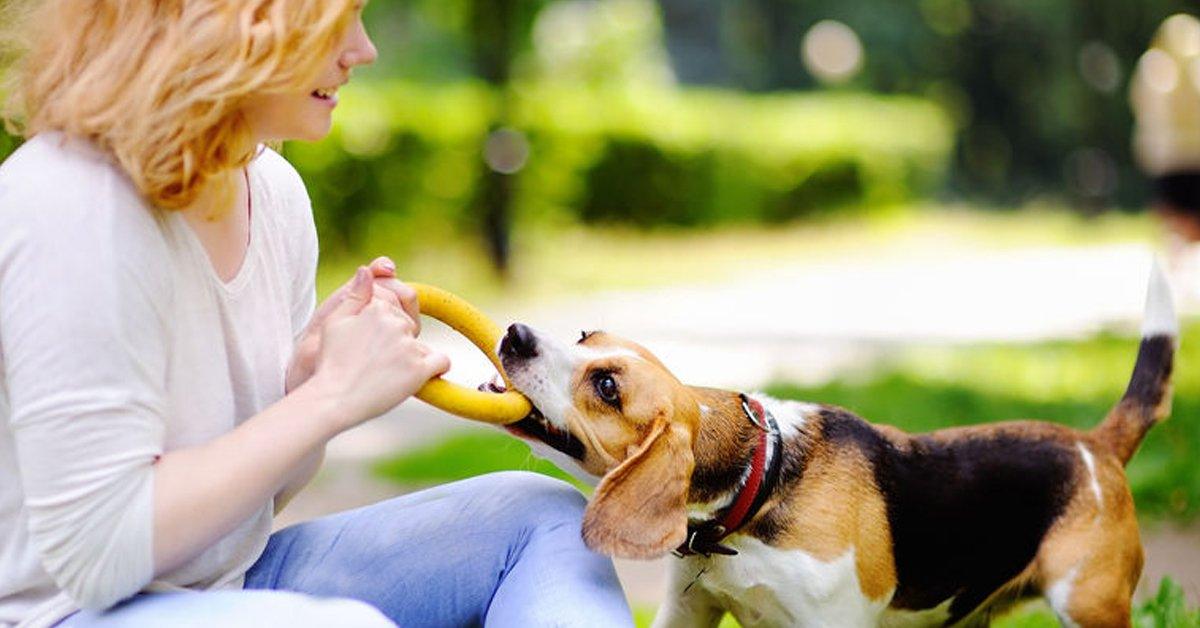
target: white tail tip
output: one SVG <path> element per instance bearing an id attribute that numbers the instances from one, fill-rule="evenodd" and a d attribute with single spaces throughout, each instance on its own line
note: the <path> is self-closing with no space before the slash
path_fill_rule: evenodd
<path id="1" fill-rule="evenodd" d="M 1144 318 L 1142 326 L 1142 337 L 1159 336 L 1166 336 L 1177 337 L 1179 332 L 1179 326 L 1174 307 L 1170 286 L 1157 256 L 1153 261 L 1148 285 Z"/>

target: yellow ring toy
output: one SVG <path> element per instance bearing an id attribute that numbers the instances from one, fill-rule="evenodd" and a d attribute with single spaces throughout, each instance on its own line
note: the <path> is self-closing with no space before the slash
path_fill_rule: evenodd
<path id="1" fill-rule="evenodd" d="M 467 419 L 496 424 L 508 424 L 521 420 L 530 414 L 532 406 L 526 397 L 513 390 L 496 353 L 502 332 L 496 324 L 474 306 L 452 293 L 430 285 L 408 282 L 416 292 L 421 313 L 443 322 L 468 339 L 486 355 L 504 380 L 509 390 L 503 393 L 486 392 L 464 387 L 438 377 L 429 381 L 416 393 L 416 397 L 440 409 Z"/>

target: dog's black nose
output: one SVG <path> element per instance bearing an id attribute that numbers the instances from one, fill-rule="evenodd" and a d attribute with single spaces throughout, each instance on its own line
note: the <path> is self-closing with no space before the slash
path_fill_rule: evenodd
<path id="1" fill-rule="evenodd" d="M 500 345 L 499 351 L 502 356 L 525 359 L 529 359 L 537 356 L 537 344 L 535 335 L 532 329 L 524 324 L 517 323 L 509 326 L 507 332 Z"/>

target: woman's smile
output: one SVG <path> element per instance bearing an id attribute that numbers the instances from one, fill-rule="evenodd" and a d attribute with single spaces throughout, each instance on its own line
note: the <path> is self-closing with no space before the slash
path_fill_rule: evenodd
<path id="1" fill-rule="evenodd" d="M 337 91 L 340 86 L 339 87 L 327 88 L 322 88 L 313 90 L 310 95 L 314 99 L 331 108 L 336 107 L 338 102 Z"/>

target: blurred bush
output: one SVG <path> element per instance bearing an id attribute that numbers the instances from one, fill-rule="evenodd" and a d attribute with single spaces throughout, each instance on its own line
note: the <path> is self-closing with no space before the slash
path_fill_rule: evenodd
<path id="1" fill-rule="evenodd" d="M 486 164 L 481 153 L 497 110 L 504 105 L 515 128 L 514 213 L 518 221 L 620 223 L 642 226 L 697 226 L 791 220 L 839 209 L 871 207 L 873 211 L 940 188 L 953 144 L 953 125 L 940 108 L 921 98 L 844 93 L 750 95 L 713 89 L 589 89 L 549 83 L 513 87 L 505 93 L 479 83 L 434 85 L 399 82 L 377 82 L 346 87 L 337 124 L 328 140 L 316 145 L 288 144 L 286 153 L 305 177 L 312 195 L 325 248 L 350 250 L 370 247 L 378 236 L 394 247 L 400 239 L 471 228 L 480 220 L 471 209 Z"/>
<path id="2" fill-rule="evenodd" d="M 958 129 L 948 189 L 964 197 L 1018 205 L 1045 194 L 1066 198 L 1086 206 L 1140 206 L 1148 192 L 1144 176 L 1135 169 L 1130 150 L 1131 115 L 1127 97 L 1129 75 L 1161 21 L 1174 12 L 1198 12 L 1196 0 L 814 0 L 661 0 L 667 44 L 676 74 L 683 83 L 717 85 L 754 91 L 808 90 L 824 84 L 799 52 L 803 38 L 826 19 L 848 26 L 862 44 L 861 69 L 839 87 L 886 93 L 920 94 L 935 99 L 952 111 Z"/>
<path id="3" fill-rule="evenodd" d="M 0 162 L 18 147 L 20 143 L 20 139 L 5 132 L 4 126 L 0 126 Z"/>
<path id="4" fill-rule="evenodd" d="M 763 93 L 837 88 L 914 95 L 935 99 L 951 112 L 957 129 L 947 193 L 992 204 L 1021 205 L 1050 195 L 1094 209 L 1108 205 L 1141 206 L 1150 191 L 1144 177 L 1134 166 L 1130 148 L 1131 116 L 1127 98 L 1129 75 L 1161 21 L 1174 12 L 1198 12 L 1193 0 L 720 0 L 522 0 L 526 16 L 540 8 L 528 37 L 514 46 L 517 70 L 541 64 L 551 72 L 593 80 L 596 73 L 627 77 L 632 69 L 653 75 L 663 71 L 654 59 L 665 50 L 666 70 L 680 83 Z M 463 16 L 480 4 L 499 12 L 498 3 L 484 0 L 375 0 L 368 8 L 369 27 L 380 36 L 384 57 L 375 76 L 454 81 L 471 74 L 467 43 L 480 36 Z M 816 26 L 831 20 L 845 26 L 862 46 L 858 67 L 842 80 L 827 83 L 802 54 L 805 39 Z M 589 14 L 608 12 L 606 19 L 590 20 Z M 611 32 L 628 24 L 616 40 Z M 557 71 L 564 62 L 573 69 Z"/>

